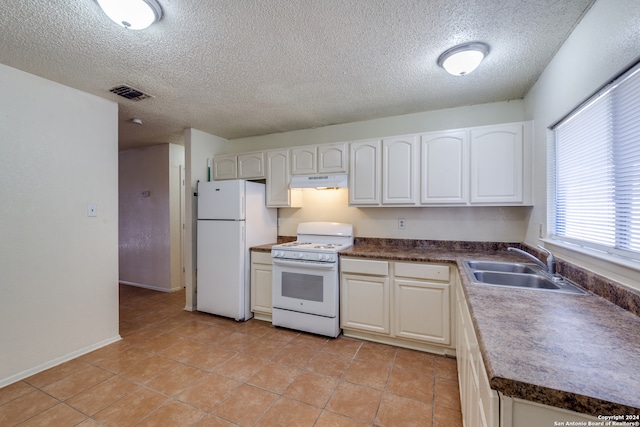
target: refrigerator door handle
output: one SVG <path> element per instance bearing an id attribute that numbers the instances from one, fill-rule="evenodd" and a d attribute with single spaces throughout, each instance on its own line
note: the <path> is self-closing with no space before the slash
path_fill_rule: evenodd
<path id="1" fill-rule="evenodd" d="M 246 239 L 245 237 L 246 231 L 246 224 L 243 222 L 241 222 L 241 241 L 244 243 Z"/>

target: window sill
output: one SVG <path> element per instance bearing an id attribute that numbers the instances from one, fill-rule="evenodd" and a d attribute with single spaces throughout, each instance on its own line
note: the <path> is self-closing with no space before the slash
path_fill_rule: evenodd
<path id="1" fill-rule="evenodd" d="M 582 268 L 586 269 L 610 279 L 640 290 L 640 282 L 639 278 L 640 270 L 640 261 L 610 254 L 552 238 L 545 238 L 540 240 L 545 243 L 545 247 L 553 251 L 555 255 Z"/>

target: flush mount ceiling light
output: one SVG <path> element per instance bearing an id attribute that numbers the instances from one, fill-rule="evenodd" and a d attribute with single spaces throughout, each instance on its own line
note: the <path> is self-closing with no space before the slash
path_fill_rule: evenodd
<path id="1" fill-rule="evenodd" d="M 156 0 L 96 0 L 99 5 L 109 18 L 116 23 L 128 29 L 138 30 L 145 29 L 162 18 L 162 9 Z"/>
<path id="2" fill-rule="evenodd" d="M 475 42 L 458 45 L 443 52 L 438 59 L 438 65 L 442 67 L 449 73 L 455 76 L 463 76 L 470 73 L 476 69 L 489 52 L 489 46 L 481 42 Z"/>

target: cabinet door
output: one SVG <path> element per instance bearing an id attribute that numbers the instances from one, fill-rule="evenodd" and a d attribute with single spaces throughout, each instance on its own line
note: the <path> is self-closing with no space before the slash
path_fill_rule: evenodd
<path id="1" fill-rule="evenodd" d="M 253 312 L 257 312 L 265 314 L 272 314 L 272 265 L 257 263 L 252 263 L 251 278 L 251 309 Z"/>
<path id="2" fill-rule="evenodd" d="M 450 285 L 446 283 L 439 283 L 419 280 L 401 279 L 394 279 L 395 300 L 394 309 L 394 328 L 395 336 L 448 345 L 450 341 L 450 304 L 449 293 Z"/>
<path id="3" fill-rule="evenodd" d="M 421 204 L 464 204 L 469 202 L 469 158 L 468 131 L 462 130 L 461 131 L 441 132 L 428 133 L 421 136 Z"/>
<path id="4" fill-rule="evenodd" d="M 418 136 L 403 137 L 384 139 L 382 143 L 383 148 L 382 195 L 382 204 L 415 204 L 417 199 L 418 169 Z"/>
<path id="5" fill-rule="evenodd" d="M 215 156 L 213 159 L 213 180 L 237 179 L 237 155 L 223 155 L 221 156 Z"/>
<path id="6" fill-rule="evenodd" d="M 351 205 L 380 205 L 381 163 L 381 140 L 374 140 L 351 143 L 349 159 L 350 164 L 349 185 L 349 201 Z"/>
<path id="7" fill-rule="evenodd" d="M 369 332 L 374 332 L 389 335 L 390 331 L 389 299 L 389 277 L 382 277 L 351 274 L 341 274 L 341 305 L 340 319 L 342 328 L 353 329 Z"/>
<path id="8" fill-rule="evenodd" d="M 317 163 L 316 146 L 309 146 L 307 147 L 297 147 L 291 149 L 291 175 L 305 175 L 317 173 Z"/>
<path id="9" fill-rule="evenodd" d="M 238 179 L 261 179 L 265 178 L 264 159 L 264 152 L 258 152 L 256 153 L 251 153 L 238 155 Z"/>
<path id="10" fill-rule="evenodd" d="M 318 146 L 318 173 L 347 173 L 347 143 L 341 143 L 339 144 L 327 144 Z"/>
<path id="11" fill-rule="evenodd" d="M 524 124 L 520 123 L 502 125 L 488 126 L 477 128 L 473 128 L 470 135 L 471 183 L 471 203 L 523 203 L 524 141 Z"/>
<path id="12" fill-rule="evenodd" d="M 267 168 L 266 191 L 267 207 L 290 207 L 289 172 L 289 150 L 274 150 L 267 152 Z"/>

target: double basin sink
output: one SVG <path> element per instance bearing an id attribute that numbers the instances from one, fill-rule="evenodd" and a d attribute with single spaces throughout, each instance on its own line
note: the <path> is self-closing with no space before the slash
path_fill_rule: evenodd
<path id="1" fill-rule="evenodd" d="M 560 276 L 548 274 L 545 270 L 535 264 L 508 262 L 465 260 L 463 264 L 465 270 L 472 283 L 480 285 L 489 285 L 513 288 L 539 290 L 571 294 L 587 294 L 587 292 L 568 280 Z"/>

